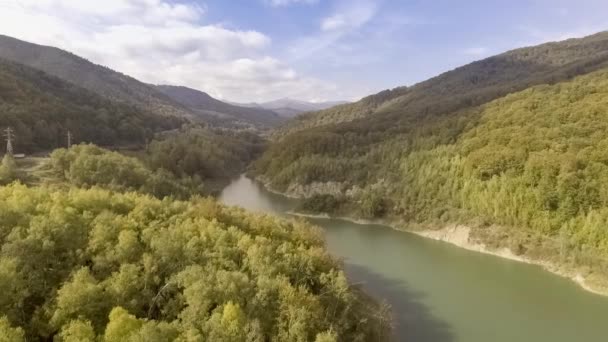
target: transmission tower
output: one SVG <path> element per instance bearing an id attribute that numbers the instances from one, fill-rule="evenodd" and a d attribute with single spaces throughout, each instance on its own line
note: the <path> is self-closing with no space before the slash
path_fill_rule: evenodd
<path id="1" fill-rule="evenodd" d="M 12 156 L 14 151 L 13 150 L 13 145 L 12 143 L 14 138 L 14 134 L 13 130 L 9 127 L 5 129 L 4 134 L 7 144 L 6 151 L 8 155 Z"/>
<path id="2" fill-rule="evenodd" d="M 71 148 L 72 142 L 72 136 L 71 131 L 68 130 L 67 135 L 67 147 L 68 149 Z"/>

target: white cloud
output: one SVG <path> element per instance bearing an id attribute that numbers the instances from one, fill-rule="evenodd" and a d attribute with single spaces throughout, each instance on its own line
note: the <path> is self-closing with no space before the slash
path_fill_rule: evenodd
<path id="1" fill-rule="evenodd" d="M 489 49 L 485 47 L 471 47 L 463 50 L 463 53 L 467 55 L 478 56 L 480 56 L 485 55 L 489 53 Z"/>
<path id="2" fill-rule="evenodd" d="M 343 4 L 334 14 L 323 19 L 320 26 L 322 31 L 349 30 L 358 28 L 370 21 L 377 12 L 377 6 L 375 2 L 366 0 L 354 0 Z"/>
<path id="3" fill-rule="evenodd" d="M 238 101 L 263 101 L 285 96 L 307 99 L 318 98 L 337 89 L 332 84 L 300 75 L 293 68 L 268 55 L 267 51 L 272 42 L 266 35 L 255 31 L 229 29 L 219 25 L 201 24 L 206 9 L 202 6 L 163 0 L 107 0 L 100 2 L 73 0 L 0 0 L 0 33 L 40 44 L 56 46 L 78 54 L 90 60 L 150 83 L 167 83 L 187 86 L 205 91 L 216 97 Z"/>
<path id="4" fill-rule="evenodd" d="M 322 20 L 321 25 L 321 29 L 324 31 L 330 31 L 340 29 L 346 26 L 347 22 L 344 16 L 340 14 L 337 14 L 330 17 L 328 17 Z"/>
<path id="5" fill-rule="evenodd" d="M 276 7 L 280 7 L 292 5 L 297 4 L 314 4 L 319 2 L 321 0 L 265 0 L 265 2 L 271 6 Z"/>
<path id="6" fill-rule="evenodd" d="M 319 53 L 318 52 L 330 50 L 340 43 L 340 41 L 347 36 L 355 33 L 374 18 L 378 10 L 377 3 L 371 0 L 353 0 L 351 1 L 341 1 L 332 14 L 322 19 L 319 26 L 319 32 L 313 35 L 301 38 L 293 43 L 288 52 L 291 60 L 300 60 Z"/>

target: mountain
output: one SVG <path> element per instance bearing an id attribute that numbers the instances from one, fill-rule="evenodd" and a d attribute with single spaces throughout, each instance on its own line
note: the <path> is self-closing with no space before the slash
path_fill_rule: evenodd
<path id="1" fill-rule="evenodd" d="M 16 132 L 15 149 L 18 153 L 52 149 L 65 146 L 68 129 L 73 134 L 73 142 L 87 141 L 103 145 L 144 144 L 154 133 L 177 128 L 186 122 L 183 118 L 162 115 L 120 102 L 114 101 L 39 70 L 0 58 L 0 129 L 11 126 Z"/>
<path id="2" fill-rule="evenodd" d="M 284 120 L 278 114 L 270 110 L 259 108 L 238 106 L 223 102 L 216 99 L 204 92 L 181 86 L 160 85 L 155 87 L 174 101 L 179 103 L 192 111 L 206 116 L 211 115 L 223 118 L 234 119 L 256 125 L 261 125 L 267 127 L 273 126 Z"/>
<path id="3" fill-rule="evenodd" d="M 53 47 L 39 45 L 30 43 L 6 36 L 0 35 L 0 57 L 35 68 L 116 101 L 139 107 L 145 110 L 159 114 L 193 118 L 193 113 L 175 102 L 152 86 L 139 81 L 131 77 L 94 63 L 66 51 Z"/>
<path id="4" fill-rule="evenodd" d="M 370 127 L 374 130 L 388 130 L 399 131 L 406 128 L 411 124 L 410 119 L 415 121 L 423 117 L 453 113 L 460 109 L 485 103 L 509 93 L 525 89 L 533 85 L 558 82 L 605 66 L 608 59 L 608 32 L 602 32 L 588 37 L 544 44 L 537 46 L 517 49 L 463 66 L 412 86 L 387 90 L 365 98 L 358 102 L 302 115 L 295 120 L 289 122 L 277 132 L 277 136 L 283 136 L 287 134 L 309 128 L 353 121 L 370 116 L 373 125 L 361 122 L 364 128 Z"/>
<path id="5" fill-rule="evenodd" d="M 262 103 L 241 104 L 241 106 L 264 108 L 275 112 L 284 117 L 291 118 L 296 116 L 302 113 L 322 110 L 346 103 L 348 102 L 343 101 L 315 102 L 309 102 L 291 99 L 289 98 L 285 98 Z"/>
<path id="6" fill-rule="evenodd" d="M 134 106 L 144 111 L 169 116 L 173 116 L 200 121 L 216 126 L 226 127 L 259 126 L 267 127 L 281 121 L 270 111 L 239 109 L 212 99 L 205 99 L 206 94 L 194 94 L 201 98 L 196 101 L 185 101 L 188 103 L 193 102 L 197 108 L 191 108 L 174 99 L 156 86 L 141 82 L 131 77 L 94 63 L 66 51 L 53 47 L 39 45 L 30 43 L 6 36 L 0 35 L 0 57 L 8 60 L 35 68 L 89 90 L 114 101 Z M 191 93 L 183 96 L 176 96 L 180 99 L 193 96 Z M 175 95 L 176 90 L 170 93 Z"/>
<path id="7" fill-rule="evenodd" d="M 608 100 L 608 31 L 591 36 L 514 50 L 461 67 L 410 87 L 398 88 L 367 97 L 358 102 L 300 116 L 279 128 L 270 147 L 256 163 L 253 171 L 273 189 L 306 198 L 302 208 L 367 218 L 383 218 L 404 227 L 439 228 L 461 224 L 469 226 L 471 241 L 496 249 L 509 248 L 514 254 L 555 265 L 562 274 L 582 275 L 590 286 L 605 289 L 608 283 L 608 235 L 605 228 L 608 216 Z"/>

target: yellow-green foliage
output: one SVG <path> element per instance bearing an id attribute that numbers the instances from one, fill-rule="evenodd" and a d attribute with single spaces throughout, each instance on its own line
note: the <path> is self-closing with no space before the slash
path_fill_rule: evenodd
<path id="1" fill-rule="evenodd" d="M 395 135 L 419 126 L 423 121 L 452 113 L 459 110 L 483 104 L 512 92 L 523 90 L 534 85 L 557 82 L 600 69 L 608 65 L 608 32 L 601 32 L 587 37 L 523 48 L 510 51 L 465 65 L 409 87 L 402 87 L 384 91 L 367 97 L 357 102 L 303 115 L 289 121 L 273 134 L 275 138 L 279 139 L 294 133 L 312 128 L 329 130 L 343 134 L 366 135 L 357 139 L 357 144 L 366 145 L 371 141 L 375 143 L 386 134 Z"/>
<path id="2" fill-rule="evenodd" d="M 0 165 L 0 185 L 7 184 L 13 181 L 18 179 L 18 168 L 16 163 L 14 159 L 11 155 L 7 154 L 2 158 Z"/>
<path id="3" fill-rule="evenodd" d="M 151 194 L 161 198 L 167 196 L 185 198 L 202 192 L 202 185 L 199 179 L 186 176 L 178 178 L 166 170 L 161 169 L 153 171 L 136 158 L 128 157 L 117 152 L 112 152 L 93 145 L 86 145 L 82 144 L 66 149 L 54 150 L 50 157 L 49 166 L 59 179 L 79 187 L 87 187 L 98 186 L 119 191 L 137 191 Z"/>
<path id="4" fill-rule="evenodd" d="M 224 207 L 209 199 L 194 199 L 188 202 L 161 200 L 135 193 L 121 194 L 99 189 L 59 191 L 44 187 L 30 188 L 16 184 L 0 188 L 0 315 L 0 335 L 6 341 L 39 340 L 72 341 L 316 341 L 377 341 L 386 337 L 386 319 L 376 307 L 361 299 L 349 285 L 338 262 L 328 255 L 320 232 L 303 222 L 290 222 L 269 216 L 248 214 L 244 210 Z"/>
<path id="5" fill-rule="evenodd" d="M 345 188 L 363 188 L 352 195 L 351 205 L 363 207 L 371 194 L 382 194 L 386 203 L 386 214 L 415 222 L 454 222 L 458 221 L 494 223 L 519 229 L 528 239 L 526 248 L 552 249 L 564 261 L 593 266 L 595 270 L 608 273 L 608 103 L 608 68 L 566 82 L 533 87 L 474 108 L 466 109 L 447 117 L 426 118 L 408 131 L 395 135 L 388 133 L 376 137 L 373 131 L 367 135 L 347 134 L 339 135 L 327 130 L 319 132 L 300 132 L 271 147 L 268 153 L 256 164 L 257 170 L 271 180 L 275 186 L 285 189 L 292 183 L 306 184 L 316 181 L 341 181 Z M 371 211 L 366 216 L 379 216 Z M 536 237 L 548 242 L 537 242 Z M 343 129 L 336 125 L 333 131 Z"/>
<path id="6" fill-rule="evenodd" d="M 168 134 L 151 142 L 142 158 L 152 169 L 167 169 L 177 176 L 200 176 L 203 180 L 210 179 L 225 179 L 241 174 L 252 159 L 258 156 L 262 148 L 263 140 L 259 137 L 251 133 L 226 130 L 214 130 L 194 127 L 190 127 L 179 131 Z"/>

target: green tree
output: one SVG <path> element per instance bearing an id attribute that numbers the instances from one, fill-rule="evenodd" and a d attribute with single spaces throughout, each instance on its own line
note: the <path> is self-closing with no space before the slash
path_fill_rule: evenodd
<path id="1" fill-rule="evenodd" d="M 16 163 L 13 157 L 9 154 L 5 154 L 0 165 L 0 185 L 9 183 L 13 181 L 18 179 L 18 168 Z"/>

